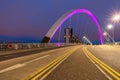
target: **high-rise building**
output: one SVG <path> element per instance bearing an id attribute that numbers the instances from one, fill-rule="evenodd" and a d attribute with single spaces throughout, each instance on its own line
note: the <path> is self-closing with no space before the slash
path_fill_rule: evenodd
<path id="1" fill-rule="evenodd" d="M 64 37 L 65 43 L 71 43 L 70 40 L 73 34 L 73 32 L 72 28 L 65 28 L 64 31 L 65 35 L 64 33 Z"/>
<path id="2" fill-rule="evenodd" d="M 73 34 L 73 29 L 71 28 L 65 28 L 64 31 L 64 37 L 65 43 L 81 43 L 78 37 Z"/>

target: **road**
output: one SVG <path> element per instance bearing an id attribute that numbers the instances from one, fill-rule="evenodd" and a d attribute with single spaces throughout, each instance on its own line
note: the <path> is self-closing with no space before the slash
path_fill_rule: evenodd
<path id="1" fill-rule="evenodd" d="M 41 52 L 32 52 L 32 54 L 31 55 L 16 57 L 0 61 L 0 80 L 120 80 L 120 52 L 120 47 L 104 45 L 89 46 L 81 45 L 79 46 L 74 46 L 66 47 L 55 49 L 50 50 Z M 28 53 L 30 53 L 29 51 Z"/>
<path id="2" fill-rule="evenodd" d="M 46 48 L 42 48 L 28 49 L 23 50 L 25 49 L 21 50 L 17 50 L 9 51 L 1 51 L 0 54 L 0 61 L 6 60 L 14 58 L 26 56 L 39 53 L 45 51 L 58 48 L 60 47 L 44 47 Z"/>

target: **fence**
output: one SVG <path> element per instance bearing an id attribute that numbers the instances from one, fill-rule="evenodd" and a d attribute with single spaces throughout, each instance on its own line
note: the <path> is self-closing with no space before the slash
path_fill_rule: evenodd
<path id="1" fill-rule="evenodd" d="M 76 43 L 68 43 L 70 44 L 62 43 L 11 43 L 9 44 L 0 44 L 0 51 L 9 50 L 14 50 L 25 49 L 38 48 L 51 47 L 57 47 L 71 45 L 76 45 Z"/>

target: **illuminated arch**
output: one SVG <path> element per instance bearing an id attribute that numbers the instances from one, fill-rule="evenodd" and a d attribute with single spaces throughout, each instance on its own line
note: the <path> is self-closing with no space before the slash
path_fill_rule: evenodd
<path id="1" fill-rule="evenodd" d="M 101 41 L 101 44 L 104 44 L 103 35 L 102 36 L 102 31 L 99 24 L 97 19 L 89 10 L 83 9 L 78 9 L 76 10 L 72 10 L 66 13 L 58 19 L 55 23 L 54 25 L 53 23 L 53 25 L 50 30 L 49 30 L 45 36 L 42 41 L 42 43 L 48 43 L 52 38 L 56 32 L 67 19 L 74 15 L 79 13 L 83 13 L 87 14 L 92 18 L 96 25 L 98 29 L 100 41 Z"/>

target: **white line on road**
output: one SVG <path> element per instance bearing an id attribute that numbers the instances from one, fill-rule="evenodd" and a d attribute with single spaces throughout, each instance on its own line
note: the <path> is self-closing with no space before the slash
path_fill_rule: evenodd
<path id="1" fill-rule="evenodd" d="M 0 73 L 2 73 L 16 69 L 24 66 L 28 64 L 29 63 L 31 63 L 38 60 L 45 58 L 50 56 L 51 55 L 46 55 L 32 60 L 30 60 L 30 61 L 19 64 L 14 65 L 10 67 L 0 70 Z"/>
<path id="2" fill-rule="evenodd" d="M 108 75 L 107 74 L 101 67 L 99 67 L 88 55 L 84 52 L 88 59 L 100 70 L 102 74 L 104 74 L 108 79 L 109 80 L 114 80 Z"/>
<path id="3" fill-rule="evenodd" d="M 29 61 L 24 63 L 25 64 L 26 64 L 39 60 L 50 56 L 51 55 L 46 55 L 41 57 L 40 57 Z"/>
<path id="4" fill-rule="evenodd" d="M 1 70 L 0 73 L 6 72 L 14 69 L 19 68 L 25 66 L 25 64 L 18 64 L 14 65 L 5 69 Z"/>

